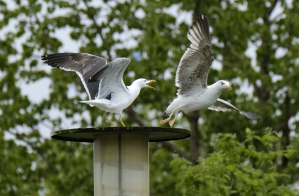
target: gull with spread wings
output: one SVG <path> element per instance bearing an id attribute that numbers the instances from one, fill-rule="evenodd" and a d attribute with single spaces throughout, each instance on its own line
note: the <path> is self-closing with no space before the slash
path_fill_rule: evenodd
<path id="1" fill-rule="evenodd" d="M 208 20 L 206 15 L 202 14 L 193 23 L 189 31 L 187 36 L 191 43 L 190 47 L 185 52 L 181 59 L 176 72 L 175 85 L 179 88 L 177 94 L 177 98 L 173 100 L 171 104 L 167 108 L 164 114 L 169 115 L 167 119 L 160 121 L 160 125 L 169 122 L 169 124 L 172 128 L 179 112 L 190 112 L 206 108 L 217 111 L 237 111 L 242 115 L 250 119 L 257 119 L 261 117 L 254 113 L 242 111 L 226 101 L 218 98 L 224 90 L 227 89 L 231 90 L 231 87 L 228 81 L 220 80 L 211 85 L 207 86 L 207 81 L 208 73 L 214 58 L 211 41 L 210 42 L 209 25 Z M 173 121 L 170 118 L 174 115 Z"/>
<path id="2" fill-rule="evenodd" d="M 59 53 L 55 54 L 51 54 L 42 56 L 42 60 L 51 67 L 59 68 L 68 71 L 75 71 L 80 78 L 83 85 L 89 97 L 89 101 L 80 101 L 83 103 L 89 104 L 91 107 L 95 106 L 106 112 L 102 115 L 113 127 L 117 125 L 107 118 L 106 113 L 107 112 L 115 113 L 119 114 L 119 120 L 123 126 L 125 126 L 122 120 L 121 115 L 123 110 L 132 104 L 139 94 L 142 88 L 147 87 L 154 90 L 154 87 L 147 85 L 150 83 L 155 82 L 154 80 L 138 79 L 133 82 L 130 86 L 126 86 L 123 81 L 123 74 L 130 62 L 130 58 L 117 58 L 109 63 L 103 58 L 93 55 L 85 53 Z"/>

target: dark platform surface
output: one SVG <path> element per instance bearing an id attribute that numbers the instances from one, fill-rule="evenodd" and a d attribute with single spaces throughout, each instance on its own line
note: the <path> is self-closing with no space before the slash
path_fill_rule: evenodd
<path id="1" fill-rule="evenodd" d="M 105 134 L 145 134 L 149 135 L 149 141 L 152 142 L 183 139 L 191 136 L 191 132 L 189 130 L 176 128 L 149 127 L 97 127 L 93 128 L 85 128 L 69 129 L 56 131 L 52 132 L 51 137 L 54 139 L 69 141 L 84 142 L 94 142 L 94 137 Z"/>

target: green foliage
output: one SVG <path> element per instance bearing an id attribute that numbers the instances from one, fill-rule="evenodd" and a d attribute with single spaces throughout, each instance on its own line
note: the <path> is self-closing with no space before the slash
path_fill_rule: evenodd
<path id="1" fill-rule="evenodd" d="M 37 156 L 33 153 L 29 153 L 27 148 L 23 146 L 16 145 L 14 141 L 10 140 L 4 140 L 4 132 L 0 131 L 0 150 L 1 148 L 0 154 L 1 158 L 0 165 L 0 191 L 1 195 L 20 195 L 18 194 L 27 195 L 38 195 L 37 193 L 39 189 L 39 179 L 32 170 L 32 165 Z"/>
<path id="2" fill-rule="evenodd" d="M 281 159 L 283 156 L 290 157 L 297 151 L 290 148 L 286 150 L 281 150 L 277 151 L 274 147 L 279 139 L 278 135 L 269 130 L 261 137 L 254 133 L 250 129 L 246 129 L 246 139 L 244 143 L 239 142 L 234 134 L 220 134 L 215 144 L 215 149 L 213 153 L 209 154 L 207 158 L 200 160 L 199 164 L 195 165 L 179 157 L 175 158 L 171 163 L 171 167 L 176 171 L 180 171 L 175 180 L 177 181 L 176 188 L 180 193 L 180 195 L 266 195 L 296 195 L 297 192 L 293 190 L 287 185 L 279 184 L 280 179 L 289 178 L 287 174 L 278 172 L 275 160 Z M 257 150 L 253 144 L 255 141 L 260 142 L 265 150 Z"/>

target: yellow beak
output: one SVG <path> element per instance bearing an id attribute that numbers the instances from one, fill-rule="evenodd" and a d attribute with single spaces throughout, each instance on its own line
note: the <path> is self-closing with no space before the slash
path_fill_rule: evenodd
<path id="1" fill-rule="evenodd" d="M 157 90 L 155 88 L 149 85 L 147 85 L 147 87 L 153 90 Z M 157 81 L 153 80 L 150 80 L 146 83 L 149 84 Z"/>
<path id="2" fill-rule="evenodd" d="M 229 85 L 228 85 L 225 87 L 229 90 L 232 90 L 232 87 Z"/>

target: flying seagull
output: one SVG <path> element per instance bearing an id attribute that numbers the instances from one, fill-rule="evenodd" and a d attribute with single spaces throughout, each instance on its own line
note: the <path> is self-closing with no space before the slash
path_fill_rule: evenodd
<path id="1" fill-rule="evenodd" d="M 210 42 L 209 25 L 208 20 L 206 15 L 202 14 L 193 23 L 189 31 L 187 36 L 191 43 L 190 47 L 185 52 L 181 59 L 176 72 L 175 85 L 179 88 L 177 92 L 177 98 L 173 100 L 164 113 L 170 116 L 166 119 L 159 122 L 162 124 L 168 122 L 172 128 L 179 112 L 189 112 L 207 108 L 211 110 L 220 111 L 237 111 L 242 115 L 250 119 L 257 119 L 261 116 L 250 112 L 245 112 L 240 110 L 231 104 L 219 98 L 222 92 L 226 89 L 232 90 L 228 81 L 220 80 L 211 85 L 207 86 L 207 78 L 210 67 L 214 58 L 211 41 Z M 172 121 L 171 118 L 174 114 L 174 118 Z"/>
<path id="2" fill-rule="evenodd" d="M 141 88 L 147 87 L 154 90 L 155 88 L 147 84 L 154 82 L 154 80 L 138 79 L 133 82 L 130 86 L 126 86 L 123 81 L 123 74 L 130 62 L 130 58 L 117 58 L 109 63 L 103 58 L 93 55 L 85 53 L 59 53 L 55 54 L 51 54 L 42 56 L 42 61 L 52 67 L 59 68 L 68 71 L 75 71 L 80 78 L 83 85 L 89 97 L 89 101 L 79 101 L 88 104 L 93 107 L 95 106 L 106 112 L 102 116 L 113 126 L 117 125 L 105 116 L 107 112 L 115 113 L 119 114 L 119 120 L 123 126 L 125 126 L 122 120 L 121 115 L 123 110 L 132 104 L 132 102 L 136 99 L 140 92 Z"/>

